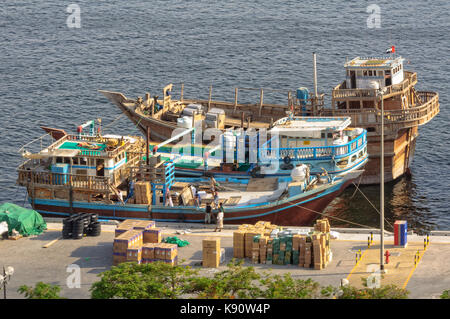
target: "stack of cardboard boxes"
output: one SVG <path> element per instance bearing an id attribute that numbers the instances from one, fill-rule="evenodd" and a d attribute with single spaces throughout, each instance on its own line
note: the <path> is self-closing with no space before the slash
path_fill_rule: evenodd
<path id="1" fill-rule="evenodd" d="M 233 237 L 234 258 L 251 258 L 252 263 L 272 264 L 281 265 L 293 264 L 302 267 L 320 269 L 325 268 L 331 259 L 330 240 L 330 226 L 328 220 L 326 218 L 317 220 L 313 231 L 303 235 L 289 230 L 283 231 L 281 227 L 265 222 L 259 222 L 254 225 L 241 225 L 238 230 L 234 232 Z"/>
<path id="2" fill-rule="evenodd" d="M 128 261 L 128 251 L 133 251 L 138 248 L 142 245 L 143 239 L 142 232 L 137 230 L 129 230 L 117 236 L 114 240 L 113 249 L 113 264 L 116 265 L 120 263 Z M 129 257 L 132 259 L 132 256 Z"/>
<path id="3" fill-rule="evenodd" d="M 220 238 L 207 238 L 203 240 L 202 245 L 203 261 L 202 263 L 203 267 L 214 268 L 215 268 L 219 267 L 220 263 L 221 253 L 220 242 Z"/>
<path id="4" fill-rule="evenodd" d="M 253 238 L 256 236 L 263 236 L 268 238 L 274 229 L 278 229 L 280 227 L 273 225 L 269 222 L 259 221 L 255 225 L 247 224 L 239 225 L 238 230 L 233 233 L 233 254 L 235 258 L 251 258 L 255 260 L 259 260 L 259 256 L 263 254 L 260 250 L 259 244 L 253 243 Z M 267 243 L 263 241 L 262 249 L 267 251 Z M 265 259 L 265 253 L 264 256 Z"/>
<path id="5" fill-rule="evenodd" d="M 173 266 L 177 264 L 178 256 L 178 247 L 176 244 L 160 243 L 145 243 L 142 247 L 142 263 L 148 263 L 160 261 L 170 264 Z"/>
<path id="6" fill-rule="evenodd" d="M 135 193 L 134 200 L 134 204 L 143 204 L 150 205 L 152 201 L 152 197 L 151 188 L 150 182 L 139 181 L 135 183 L 134 188 L 134 195 Z"/>
<path id="7" fill-rule="evenodd" d="M 115 237 L 113 247 L 113 264 L 116 265 L 123 262 L 128 262 L 147 263 L 157 261 L 163 261 L 172 265 L 177 265 L 178 248 L 176 244 L 169 244 L 161 243 L 161 230 L 157 228 L 155 222 L 150 220 L 134 220 L 128 219 L 119 224 L 115 231 Z"/>

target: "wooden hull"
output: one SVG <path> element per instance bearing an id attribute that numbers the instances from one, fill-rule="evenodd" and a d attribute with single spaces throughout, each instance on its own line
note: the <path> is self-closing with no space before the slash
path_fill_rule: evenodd
<path id="1" fill-rule="evenodd" d="M 386 139 L 384 145 L 385 150 L 384 163 L 385 182 L 390 182 L 402 176 L 409 171 L 409 168 L 413 160 L 415 150 L 415 146 L 418 128 L 416 127 L 400 130 L 396 139 Z M 368 136 L 368 148 L 369 160 L 365 167 L 365 171 L 362 177 L 361 184 L 380 184 L 381 158 L 380 154 L 381 145 L 380 136 Z"/>
<path id="2" fill-rule="evenodd" d="M 316 190 L 273 203 L 241 207 L 225 206 L 224 224 L 232 224 L 253 223 L 260 220 L 266 221 L 285 226 L 299 226 L 310 225 L 330 203 L 334 199 L 342 193 L 344 189 L 359 177 L 361 171 L 352 172 L 334 184 L 320 187 Z M 54 200 L 34 198 L 29 201 L 34 203 L 34 209 L 45 216 L 67 216 L 73 213 L 85 212 L 98 214 L 100 218 L 119 219 L 137 218 L 142 219 L 152 219 L 156 221 L 175 222 L 185 222 L 202 223 L 204 219 L 204 209 L 186 206 L 171 207 L 165 206 L 153 206 L 130 204 L 109 204 L 98 202 L 72 202 L 72 208 L 68 201 L 60 200 Z"/>

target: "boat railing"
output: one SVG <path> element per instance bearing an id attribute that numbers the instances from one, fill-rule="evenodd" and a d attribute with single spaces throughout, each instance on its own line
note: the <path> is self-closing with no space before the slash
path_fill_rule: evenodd
<path id="1" fill-rule="evenodd" d="M 339 100 L 350 98 L 375 99 L 377 96 L 377 89 L 350 89 L 346 88 L 346 81 L 343 81 L 332 90 L 332 99 Z M 388 86 L 383 88 L 384 90 L 383 94 L 384 98 L 388 98 L 392 95 L 400 93 L 404 91 L 417 83 L 417 73 L 413 72 L 405 71 L 404 70 L 405 78 L 401 83 Z"/>
<path id="2" fill-rule="evenodd" d="M 405 128 L 424 124 L 431 120 L 435 115 L 439 113 L 439 98 L 438 93 L 427 91 L 418 91 L 417 95 L 421 102 L 421 104 L 415 107 L 397 110 L 385 110 L 384 115 L 385 125 L 399 125 Z M 368 125 L 379 125 L 381 114 L 380 110 L 374 108 L 368 109 L 362 108 L 364 109 L 323 109 L 321 115 L 324 116 L 351 116 L 353 125 L 359 125 L 363 126 Z M 374 118 L 375 119 L 370 122 L 362 120 L 368 117 L 371 113 Z"/>
<path id="3" fill-rule="evenodd" d="M 295 108 L 300 104 L 299 100 L 296 98 L 295 93 L 290 90 L 286 89 L 257 88 L 241 87 L 234 87 L 234 101 L 226 102 L 228 101 L 219 101 L 213 99 L 213 89 L 212 84 L 209 88 L 209 96 L 207 100 L 203 99 L 192 99 L 184 97 L 184 83 L 181 86 L 180 100 L 183 102 L 189 102 L 200 103 L 207 106 L 209 110 L 211 106 L 231 108 L 235 111 L 249 107 L 253 107 L 259 109 L 258 115 L 262 116 L 262 110 L 266 108 L 277 108 L 285 110 L 289 110 L 291 107 Z M 317 108 L 321 108 L 324 104 L 324 94 L 321 93 L 316 96 L 313 94 L 306 99 L 301 101 L 307 105 L 316 107 Z M 255 92 L 259 93 L 259 99 L 253 103 L 240 103 L 239 99 L 241 93 L 246 91 Z M 267 97 L 264 95 L 268 93 L 272 93 L 279 94 L 277 100 L 278 102 L 283 95 L 286 98 L 287 104 L 269 103 L 267 101 Z"/>
<path id="4" fill-rule="evenodd" d="M 111 157 L 111 158 L 115 157 L 122 152 L 127 149 L 130 144 L 129 140 L 123 139 L 123 145 L 117 146 L 113 150 L 109 151 L 107 150 L 103 151 L 93 150 L 80 150 L 79 155 L 84 156 L 95 157 L 102 156 L 104 157 L 106 152 L 106 157 Z M 107 143 L 112 138 L 107 138 L 99 136 L 75 135 L 67 135 L 67 139 L 73 141 L 82 141 L 100 143 Z"/>
<path id="5" fill-rule="evenodd" d="M 55 142 L 51 134 L 52 133 L 45 133 L 39 137 L 25 144 L 19 148 L 18 153 L 23 154 L 27 152 L 33 153 L 37 153 L 45 149 L 53 146 L 54 145 L 60 145 L 60 141 L 63 141 L 67 139 L 67 136 L 62 137 L 62 138 Z"/>
<path id="6" fill-rule="evenodd" d="M 295 147 L 271 148 L 271 144 L 277 136 L 273 137 L 265 143 L 263 144 L 258 153 L 259 159 L 262 162 L 273 160 L 277 160 L 281 161 L 288 157 L 292 160 L 323 159 L 339 159 L 350 155 L 363 149 L 367 144 L 367 132 L 365 129 L 358 137 L 342 145 L 323 146 L 311 147 Z"/>
<path id="7" fill-rule="evenodd" d="M 19 185 L 24 186 L 30 185 L 51 187 L 54 188 L 68 188 L 94 191 L 92 190 L 104 192 L 108 190 L 110 183 L 110 178 L 97 176 L 81 175 L 66 173 L 58 173 L 50 172 L 34 171 L 23 169 L 18 169 L 18 181 Z"/>

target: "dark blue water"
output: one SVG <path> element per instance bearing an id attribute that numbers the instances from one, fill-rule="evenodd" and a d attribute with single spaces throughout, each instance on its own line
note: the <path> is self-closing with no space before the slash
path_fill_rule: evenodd
<path id="1" fill-rule="evenodd" d="M 87 120 L 101 117 L 105 126 L 121 113 L 99 93 L 97 89 L 118 90 L 131 97 L 142 96 L 148 91 L 158 96 L 165 84 L 185 82 L 185 96 L 207 98 L 209 85 L 213 85 L 213 98 L 233 101 L 234 86 L 259 88 L 294 89 L 300 86 L 312 87 L 312 51 L 318 54 L 319 91 L 325 92 L 329 103 L 332 88 L 344 79 L 344 59 L 362 55 L 381 55 L 394 44 L 398 53 L 411 62 L 405 68 L 418 72 L 419 82 L 417 89 L 439 91 L 442 112 L 432 121 L 421 127 L 410 179 L 402 179 L 386 186 L 386 217 L 391 222 L 397 218 L 407 219 L 413 227 L 424 229 L 449 229 L 448 199 L 450 195 L 449 168 L 448 98 L 449 94 L 449 43 L 448 39 L 450 2 L 446 0 L 424 1 L 376 1 L 381 9 L 381 28 L 368 29 L 366 21 L 369 15 L 366 10 L 371 1 L 250 1 L 93 1 L 75 1 L 81 7 L 81 28 L 68 28 L 66 8 L 70 3 L 53 0 L 19 1 L 3 0 L 0 10 L 0 124 L 1 147 L 0 168 L 0 203 L 8 201 L 23 205 L 26 191 L 15 186 L 16 169 L 22 158 L 17 152 L 20 146 L 41 135 L 40 125 L 65 128 L 70 131 Z M 362 196 L 350 189 L 333 204 L 334 215 L 366 225 L 378 226 L 378 214 Z M 126 134 L 140 134 L 125 117 L 114 124 L 115 132 Z M 362 189 L 375 205 L 379 206 L 378 186 Z"/>

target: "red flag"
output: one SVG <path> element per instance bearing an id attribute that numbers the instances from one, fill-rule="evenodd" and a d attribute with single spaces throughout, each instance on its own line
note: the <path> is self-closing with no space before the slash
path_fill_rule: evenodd
<path id="1" fill-rule="evenodd" d="M 386 50 L 386 53 L 395 53 L 395 46 L 392 46 L 392 47 Z"/>

